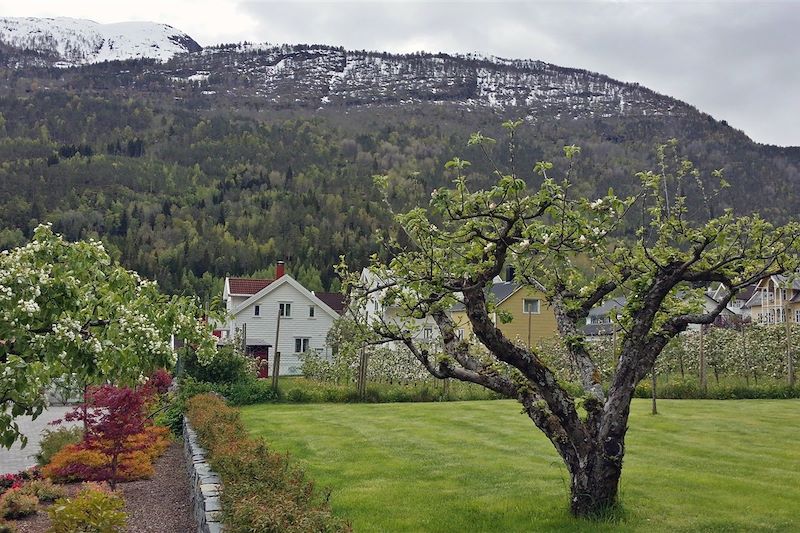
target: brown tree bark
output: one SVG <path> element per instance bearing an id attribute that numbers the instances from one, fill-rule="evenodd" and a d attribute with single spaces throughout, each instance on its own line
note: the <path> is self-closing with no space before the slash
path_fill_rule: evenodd
<path id="1" fill-rule="evenodd" d="M 570 511 L 575 516 L 589 518 L 600 517 L 614 507 L 617 503 L 619 482 L 621 473 L 622 459 L 622 443 L 612 439 L 603 446 L 593 446 L 590 454 L 583 458 L 585 462 L 579 463 L 571 462 L 567 464 L 571 479 L 571 488 Z"/>

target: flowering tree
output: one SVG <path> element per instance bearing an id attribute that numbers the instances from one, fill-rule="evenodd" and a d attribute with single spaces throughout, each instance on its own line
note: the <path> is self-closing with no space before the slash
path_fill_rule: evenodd
<path id="1" fill-rule="evenodd" d="M 548 175 L 554 164 L 541 161 L 534 169 L 541 184 L 530 194 L 534 179 L 524 180 L 512 171 L 496 170 L 497 184 L 486 190 L 470 190 L 466 161 L 455 159 L 446 164 L 454 173 L 454 187 L 434 191 L 428 208 L 417 208 L 395 217 L 405 233 L 403 242 L 389 241 L 391 261 L 375 260 L 370 269 L 377 280 L 392 280 L 377 287 L 361 286 L 355 273 L 345 280 L 354 302 L 375 291 L 382 291 L 384 304 L 397 307 L 402 315 L 413 318 L 433 317 L 441 333 L 442 351 L 432 351 L 416 345 L 412 320 L 371 323 L 377 333 L 405 344 L 432 376 L 476 383 L 520 402 L 527 417 L 547 436 L 563 460 L 571 476 L 571 510 L 575 516 L 595 517 L 616 504 L 631 402 L 636 385 L 653 370 L 657 358 L 668 342 L 692 324 L 711 324 L 738 291 L 760 279 L 796 268 L 800 225 L 795 223 L 777 228 L 755 215 L 741 217 L 727 211 L 715 217 L 713 191 L 706 189 L 692 164 L 669 156 L 670 145 L 659 149 L 660 171 L 640 173 L 641 189 L 635 197 L 622 199 L 612 193 L 595 200 L 571 196 L 569 181 L 578 147 L 565 147 L 567 180 L 558 183 Z M 507 338 L 493 321 L 493 306 L 487 298 L 488 287 L 507 264 L 515 267 L 517 282 L 545 291 L 555 312 L 560 336 L 582 385 L 582 396 L 576 399 L 562 386 L 541 352 Z M 590 310 L 611 295 L 625 295 L 628 303 L 621 309 L 618 360 L 605 390 L 602 373 L 581 331 Z M 463 302 L 474 334 L 493 357 L 488 361 L 471 356 L 467 341 L 459 339 L 448 311 L 457 299 Z M 704 287 L 713 282 L 723 283 L 729 293 L 714 309 L 704 311 L 702 295 Z M 476 133 L 469 142 L 485 149 L 490 140 Z M 689 194 L 700 199 L 698 210 L 687 201 Z M 377 177 L 377 184 L 386 187 L 389 178 Z M 519 123 L 506 123 L 512 135 Z"/>
<path id="2" fill-rule="evenodd" d="M 54 233 L 49 225 L 40 225 L 29 244 L 0 254 L 0 445 L 10 446 L 18 437 L 25 441 L 14 421 L 15 417 L 25 414 L 37 416 L 45 406 L 44 390 L 55 378 L 71 375 L 83 383 L 112 382 L 134 384 L 156 368 L 171 367 L 176 360 L 169 343 L 172 334 L 189 341 L 196 349 L 201 360 L 213 358 L 215 344 L 210 328 L 201 321 L 202 309 L 190 298 L 161 295 L 154 282 L 147 281 L 113 261 L 99 241 L 69 243 Z"/>

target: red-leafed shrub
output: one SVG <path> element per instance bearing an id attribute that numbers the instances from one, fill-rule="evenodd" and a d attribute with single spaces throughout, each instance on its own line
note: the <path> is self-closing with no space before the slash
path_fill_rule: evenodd
<path id="1" fill-rule="evenodd" d="M 162 395 L 168 392 L 172 384 L 173 379 L 171 374 L 166 369 L 158 369 L 150 376 L 142 388 L 145 395 L 149 396 L 152 395 Z"/>
<path id="2" fill-rule="evenodd" d="M 55 455 L 49 464 L 42 468 L 45 476 L 57 482 L 98 481 L 109 481 L 109 457 L 98 450 L 83 448 L 81 444 L 67 446 Z M 116 475 L 116 481 L 130 481 L 149 478 L 154 474 L 151 457 L 143 450 L 138 450 L 123 454 L 119 457 Z"/>
<path id="3" fill-rule="evenodd" d="M 145 417 L 144 408 L 148 397 L 143 391 L 125 387 L 116 387 L 108 385 L 98 388 L 91 392 L 89 409 L 78 408 L 66 416 L 66 420 L 78 420 L 83 421 L 86 429 L 82 446 L 86 451 L 97 451 L 108 459 L 100 464 L 76 464 L 77 474 L 84 479 L 107 479 L 113 491 L 119 478 L 120 456 L 142 450 L 146 445 L 131 438 L 145 430 Z M 87 470 L 83 472 L 79 471 L 83 465 Z"/>
<path id="4" fill-rule="evenodd" d="M 153 472 L 152 462 L 169 447 L 169 432 L 166 428 L 154 427 L 146 416 L 147 406 L 152 403 L 161 389 L 168 387 L 171 379 L 168 373 L 157 373 L 146 386 L 136 389 L 106 385 L 89 391 L 86 396 L 86 403 L 66 415 L 65 420 L 83 421 L 85 429 L 83 440 L 78 444 L 66 446 L 53 456 L 51 461 L 43 470 L 46 476 L 57 481 L 108 481 L 113 491 L 118 481 L 127 481 L 150 477 Z"/>
<path id="5" fill-rule="evenodd" d="M 10 489 L 20 487 L 27 481 L 41 479 L 41 470 L 37 467 L 33 467 L 26 470 L 21 471 L 15 474 L 6 474 L 0 475 L 0 496 Z"/>

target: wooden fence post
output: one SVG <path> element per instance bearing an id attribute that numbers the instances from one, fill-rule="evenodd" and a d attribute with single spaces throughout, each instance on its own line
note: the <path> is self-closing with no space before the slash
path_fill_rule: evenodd
<path id="1" fill-rule="evenodd" d="M 278 381 L 280 365 L 280 351 L 276 351 L 273 358 L 273 370 L 271 387 L 273 391 L 277 392 L 278 388 Z"/>
<path id="2" fill-rule="evenodd" d="M 273 391 L 277 392 L 278 388 L 278 380 L 280 369 L 280 361 L 279 338 L 281 318 L 281 311 L 279 303 L 278 312 L 277 323 L 276 327 L 275 350 L 273 361 L 272 381 L 271 386 Z"/>
<path id="3" fill-rule="evenodd" d="M 795 386 L 795 378 L 794 363 L 792 354 L 791 335 L 791 328 L 789 320 L 789 311 L 788 302 L 785 305 L 784 317 L 786 336 L 786 348 L 787 362 L 788 384 L 791 389 Z"/>
<path id="4" fill-rule="evenodd" d="M 703 395 L 705 396 L 707 392 L 707 388 L 706 365 L 704 349 L 704 335 L 705 325 L 701 323 L 700 327 L 699 344 L 699 363 L 700 367 L 699 371 L 700 383 L 700 388 Z"/>
<path id="5" fill-rule="evenodd" d="M 360 357 L 359 363 L 359 367 L 357 379 L 357 391 L 360 398 L 364 399 L 366 395 L 367 367 L 368 356 L 364 347 L 362 347 Z"/>

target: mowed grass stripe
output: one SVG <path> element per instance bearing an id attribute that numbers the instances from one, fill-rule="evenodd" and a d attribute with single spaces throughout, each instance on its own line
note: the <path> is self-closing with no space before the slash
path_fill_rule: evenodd
<path id="1" fill-rule="evenodd" d="M 557 531 L 800 531 L 800 400 L 691 401 L 687 400 L 661 400 L 658 416 L 649 415 L 649 401 L 634 400 L 621 491 L 627 517 L 620 523 L 593 524 L 571 518 L 567 511 L 569 476 L 552 446 L 511 401 L 393 404 L 256 405 L 241 409 L 244 422 L 253 434 L 264 437 L 276 450 L 289 451 L 319 485 L 332 490 L 331 502 L 334 512 L 351 520 L 357 532 Z"/>

